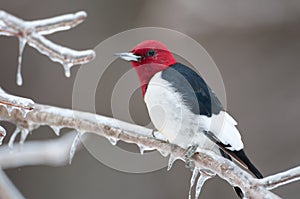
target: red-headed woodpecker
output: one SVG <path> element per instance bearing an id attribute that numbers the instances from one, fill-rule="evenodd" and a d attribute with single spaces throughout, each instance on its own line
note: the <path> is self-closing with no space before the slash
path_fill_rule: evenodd
<path id="1" fill-rule="evenodd" d="M 131 63 L 139 78 L 143 97 L 149 113 L 150 118 L 157 130 L 165 136 L 170 142 L 178 145 L 184 148 L 195 147 L 199 147 L 205 149 L 210 149 L 220 155 L 231 160 L 231 156 L 250 171 L 258 178 L 262 178 L 261 174 L 249 160 L 243 150 L 243 143 L 239 132 L 236 127 L 237 123 L 223 108 L 222 105 L 217 97 L 206 83 L 202 77 L 190 68 L 176 61 L 168 49 L 160 42 L 153 40 L 148 40 L 137 44 L 129 53 L 118 53 L 117 56 Z M 239 188 L 235 188 L 238 195 L 242 198 L 243 194 Z"/>

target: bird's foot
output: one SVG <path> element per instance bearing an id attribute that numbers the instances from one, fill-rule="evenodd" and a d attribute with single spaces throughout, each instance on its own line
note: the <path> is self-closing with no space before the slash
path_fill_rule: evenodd
<path id="1" fill-rule="evenodd" d="M 156 130 L 154 129 L 153 128 L 151 135 L 152 133 L 152 138 L 157 139 L 163 139 L 166 143 L 170 143 L 168 139 L 163 136 L 162 138 L 161 136 L 162 134 Z M 157 133 L 159 134 L 156 134 Z"/>
<path id="2" fill-rule="evenodd" d="M 157 138 L 155 135 L 155 130 L 153 128 L 152 132 L 152 136 L 153 138 Z"/>
<path id="3" fill-rule="evenodd" d="M 191 170 L 192 172 L 194 168 L 193 167 L 192 163 L 190 159 L 194 154 L 196 151 L 198 147 L 198 145 L 191 145 L 193 146 L 189 146 L 184 155 L 185 165 L 185 167 Z"/>

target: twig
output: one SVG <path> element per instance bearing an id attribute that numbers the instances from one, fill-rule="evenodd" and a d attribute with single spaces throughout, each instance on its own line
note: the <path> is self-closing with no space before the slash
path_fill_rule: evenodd
<path id="1" fill-rule="evenodd" d="M 69 133 L 59 138 L 51 140 L 41 141 L 29 141 L 23 144 L 15 144 L 13 148 L 9 147 L 8 145 L 4 145 L 0 147 L 0 167 L 4 169 L 7 168 L 14 168 L 23 166 L 34 165 L 42 165 L 59 166 L 67 164 L 69 161 L 69 154 L 72 143 L 76 133 Z"/>
<path id="2" fill-rule="evenodd" d="M 43 141 L 29 141 L 24 144 L 17 144 L 12 148 L 7 145 L 0 146 L 0 168 L 1 166 L 0 173 L 0 198 L 11 199 L 21 199 L 25 198 L 22 195 L 5 174 L 2 169 L 8 168 L 13 168 L 31 165 L 40 165 L 59 166 L 67 164 L 69 159 L 69 154 L 70 148 L 76 133 L 75 132 L 69 133 L 59 138 L 51 140 Z M 76 149 L 81 149 L 81 144 L 78 148 Z"/>
<path id="3" fill-rule="evenodd" d="M 264 178 L 259 181 L 259 184 L 263 186 L 269 190 L 271 190 L 278 187 L 295 181 L 300 180 L 300 166 L 298 166 L 298 167 L 290 169 L 286 171 L 270 176 Z"/>
<path id="4" fill-rule="evenodd" d="M 19 192 L 19 191 L 10 180 L 2 169 L 0 169 L 0 198 L 7 199 L 24 199 L 23 195 Z"/>
<path id="5" fill-rule="evenodd" d="M 42 54 L 46 55 L 53 61 L 58 62 L 63 65 L 65 72 L 65 76 L 70 77 L 70 68 L 74 65 L 83 64 L 93 60 L 95 56 L 95 52 L 92 50 L 77 51 L 66 47 L 61 46 L 52 42 L 44 37 L 43 35 L 47 35 L 56 32 L 70 29 L 83 22 L 87 15 L 85 11 L 81 11 L 74 14 L 68 14 L 56 17 L 46 19 L 31 21 L 25 21 L 10 14 L 0 9 L 0 35 L 10 36 L 14 36 L 19 38 L 19 61 L 17 77 L 17 84 L 22 86 L 21 66 L 23 49 L 27 43 L 32 47 L 38 50 Z"/>

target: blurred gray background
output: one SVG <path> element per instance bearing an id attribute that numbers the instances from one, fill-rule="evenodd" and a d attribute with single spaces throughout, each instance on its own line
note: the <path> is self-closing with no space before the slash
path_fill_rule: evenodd
<path id="1" fill-rule="evenodd" d="M 85 10 L 88 14 L 87 20 L 76 28 L 47 36 L 51 41 L 76 49 L 86 49 L 95 47 L 98 43 L 113 35 L 125 30 L 138 27 L 151 26 L 165 27 L 183 32 L 198 41 L 207 50 L 218 66 L 226 87 L 228 110 L 238 121 L 248 155 L 265 176 L 300 165 L 299 148 L 300 76 L 299 64 L 300 60 L 300 2 L 296 0 L 285 1 L 275 0 L 260 0 L 245 1 L 231 0 L 225 1 L 217 0 L 185 1 L 176 0 L 170 1 L 142 1 L 138 0 L 128 1 L 56 0 L 48 1 L 28 0 L 18 1 L 1 0 L 1 8 L 26 20 L 40 19 L 81 10 Z M 9 176 L 25 197 L 33 199 L 42 198 L 122 198 L 126 199 L 151 198 L 187 198 L 190 174 L 182 162 L 177 162 L 169 173 L 166 169 L 144 174 L 132 174 L 120 172 L 107 167 L 96 160 L 85 150 L 76 154 L 72 165 L 56 168 L 44 166 L 25 167 L 5 170 Z M 23 87 L 18 87 L 15 82 L 17 66 L 18 42 L 16 38 L 0 37 L 0 55 L 1 63 L 0 84 L 4 89 L 12 93 L 31 98 L 36 102 L 70 108 L 72 104 L 72 91 L 74 79 L 79 66 L 73 67 L 71 79 L 64 78 L 62 67 L 27 46 L 23 58 Z M 110 116 L 110 95 L 114 83 L 122 74 L 130 69 L 130 65 L 119 66 L 125 62 L 115 61 L 107 72 L 107 79 L 99 83 L 97 94 L 97 113 Z M 206 183 L 200 198 L 236 198 L 234 191 L 227 183 L 217 177 Z M 131 115 L 141 125 L 149 123 L 146 110 L 140 97 L 140 92 L 136 92 L 132 99 L 136 107 L 131 106 Z M 299 198 L 299 181 L 274 190 L 274 192 L 285 198 Z M 47 127 L 43 127 L 33 132 L 29 139 L 40 139 L 55 138 L 54 133 Z M 13 125 L 5 124 L 9 131 L 13 130 Z"/>

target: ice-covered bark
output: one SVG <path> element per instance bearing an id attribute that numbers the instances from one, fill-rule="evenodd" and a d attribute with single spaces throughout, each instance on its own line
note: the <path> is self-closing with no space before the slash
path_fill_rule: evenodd
<path id="1" fill-rule="evenodd" d="M 74 139 L 76 135 L 76 132 L 72 132 L 55 139 L 51 139 L 40 141 L 27 141 L 23 144 L 15 144 L 13 148 L 9 147 L 8 145 L 4 145 L 0 147 L 0 164 L 2 169 L 11 168 L 16 168 L 24 166 L 35 165 L 41 165 L 60 166 L 68 164 L 69 160 L 69 154 L 70 148 Z M 81 145 L 78 146 L 81 148 Z"/>
<path id="2" fill-rule="evenodd" d="M 0 9 L 0 35 L 9 36 L 13 36 L 18 37 L 19 41 L 19 55 L 18 59 L 17 82 L 18 85 L 22 85 L 23 82 L 21 72 L 22 54 L 26 45 L 27 44 L 37 50 L 41 53 L 49 57 L 52 61 L 60 63 L 63 67 L 65 72 L 65 76 L 68 77 L 71 75 L 70 70 L 72 66 L 86 63 L 94 59 L 96 53 L 92 50 L 85 50 L 81 51 L 75 50 L 56 44 L 52 42 L 43 36 L 50 34 L 60 31 L 67 30 L 74 27 L 80 23 L 83 22 L 87 15 L 85 11 L 80 11 L 74 14 L 68 14 L 56 17 L 46 19 L 31 21 L 25 21 L 10 14 Z"/>
<path id="3" fill-rule="evenodd" d="M 35 108 L 24 118 L 20 112 L 14 111 L 9 118 L 5 109 L 0 107 L 0 120 L 7 120 L 23 128 L 36 128 L 41 125 L 48 125 L 55 129 L 56 128 L 66 127 L 75 129 L 82 134 L 85 133 L 94 133 L 115 141 L 120 140 L 130 143 L 134 143 L 147 149 L 158 149 L 163 155 L 171 154 L 173 159 L 175 158 L 182 159 L 185 153 L 185 149 L 169 143 L 162 139 L 153 136 L 153 130 L 143 127 L 95 114 L 67 109 L 43 105 L 39 104 L 35 104 Z M 199 153 L 192 156 L 190 160 L 195 162 L 195 166 L 202 171 L 210 171 L 214 173 L 225 180 L 233 186 L 239 186 L 248 198 L 256 198 L 261 199 L 263 198 L 278 199 L 279 197 L 269 191 L 267 183 L 271 181 L 264 182 L 264 179 L 257 179 L 253 177 L 234 163 L 217 155 L 210 151 L 200 150 Z M 198 177 L 198 184 L 196 187 L 196 195 L 198 195 L 202 184 L 211 176 L 206 176 L 205 172 L 204 175 L 199 179 Z M 295 178 L 291 177 L 285 181 L 285 184 L 299 179 L 299 169 L 291 173 Z M 281 178 L 272 178 L 272 187 L 275 184 L 281 185 L 282 183 Z M 157 136 L 157 132 L 154 133 Z M 286 174 L 282 176 L 288 176 Z"/>
<path id="4" fill-rule="evenodd" d="M 20 192 L 14 185 L 10 180 L 3 170 L 1 168 L 0 171 L 0 198 L 5 199 L 25 199 Z"/>
<path id="5" fill-rule="evenodd" d="M 7 93 L 0 87 L 0 106 L 2 106 L 6 111 L 9 117 L 11 115 L 12 111 L 19 111 L 22 115 L 22 117 L 26 117 L 27 113 L 33 110 L 34 109 L 34 105 L 35 103 L 30 99 L 12 95 Z M 10 144 L 11 147 L 17 134 L 21 132 L 21 136 L 20 143 L 24 143 L 25 140 L 29 132 L 30 131 L 26 128 L 21 130 L 17 127 L 15 131 L 11 137 Z M 6 131 L 1 125 L 0 128 L 0 144 L 1 146 L 2 142 L 6 135 Z"/>

